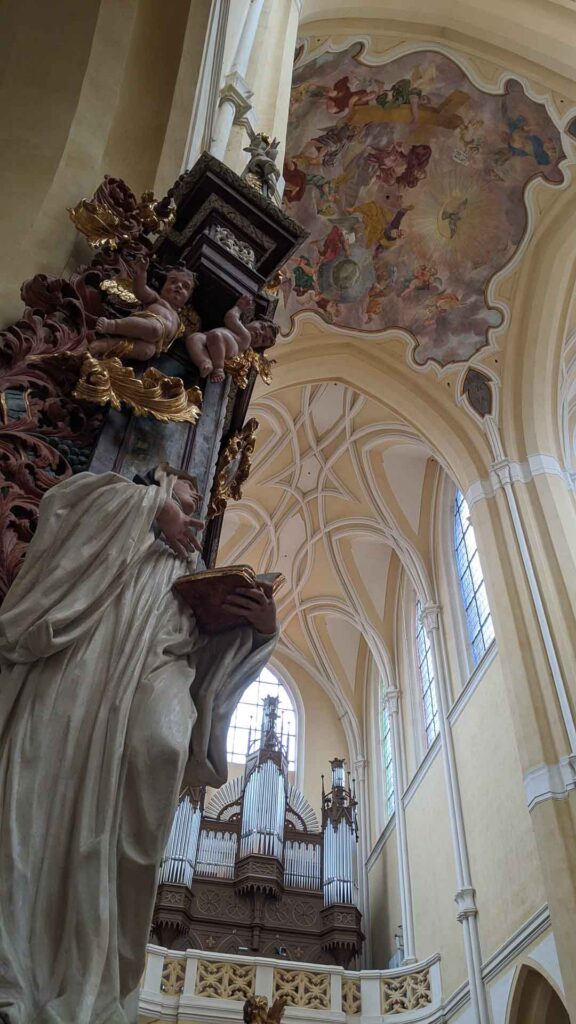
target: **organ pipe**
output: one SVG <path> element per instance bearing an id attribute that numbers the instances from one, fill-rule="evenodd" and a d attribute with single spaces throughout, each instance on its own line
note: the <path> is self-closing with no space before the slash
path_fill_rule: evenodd
<path id="1" fill-rule="evenodd" d="M 356 904 L 356 849 L 357 837 L 356 800 L 349 781 L 345 784 L 344 759 L 336 758 L 331 761 L 332 775 L 332 788 L 327 794 L 322 787 L 323 827 L 323 889 L 325 906 L 336 904 Z"/>
<path id="2" fill-rule="evenodd" d="M 193 876 L 201 824 L 202 810 L 200 803 L 194 798 L 190 792 L 186 791 L 183 795 L 176 811 L 164 857 L 161 863 L 159 883 L 170 883 L 191 886 Z"/>
<path id="3" fill-rule="evenodd" d="M 283 864 L 285 888 L 323 893 L 325 907 L 337 904 L 357 905 L 356 857 L 357 827 L 355 794 L 345 773 L 344 760 L 337 757 L 331 761 L 331 789 L 326 793 L 322 779 L 322 832 L 309 833 L 287 824 L 287 761 L 281 738 L 276 731 L 278 699 L 269 697 L 264 700 L 261 727 L 253 731 L 257 738 L 249 740 L 243 789 L 239 799 L 240 821 L 213 821 L 203 816 L 201 803 L 189 789 L 183 794 L 176 812 L 160 871 L 160 882 L 191 886 L 194 876 L 209 878 L 234 880 L 237 860 L 252 856 L 277 858 Z"/>

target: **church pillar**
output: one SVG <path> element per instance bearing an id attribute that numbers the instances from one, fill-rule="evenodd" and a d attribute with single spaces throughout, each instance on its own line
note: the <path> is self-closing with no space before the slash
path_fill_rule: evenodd
<path id="1" fill-rule="evenodd" d="M 248 161 L 243 149 L 246 145 L 245 121 L 249 119 L 254 128 L 280 140 L 281 148 L 277 164 L 281 169 L 287 128 L 294 54 L 297 37 L 301 0 L 265 0 L 249 64 L 245 74 L 245 81 L 248 91 L 236 96 L 236 112 L 231 129 L 228 133 L 225 162 L 239 173 Z M 231 85 L 239 86 L 235 80 Z"/>
<path id="2" fill-rule="evenodd" d="M 457 918 L 463 928 L 463 936 L 471 1002 L 478 1024 L 490 1024 L 486 992 L 482 975 L 482 958 L 477 917 L 477 910 L 469 860 L 453 737 L 448 716 L 450 704 L 446 661 L 440 633 L 440 608 L 437 604 L 428 603 L 422 607 L 422 621 L 430 642 L 439 711 L 439 727 L 447 797 L 458 888 L 455 894 L 455 901 L 457 905 Z"/>
<path id="3" fill-rule="evenodd" d="M 251 108 L 251 100 L 253 93 L 246 81 L 246 75 L 256 36 L 258 26 L 265 0 L 250 0 L 230 70 L 226 76 L 221 90 L 218 111 L 216 117 L 213 135 L 210 146 L 210 152 L 219 159 L 224 160 L 233 124 L 247 115 Z M 227 160 L 226 162 L 236 170 L 241 170 L 241 167 L 235 167 Z"/>
<path id="4" fill-rule="evenodd" d="M 367 767 L 368 763 L 365 757 L 359 755 L 353 760 L 354 774 L 357 787 L 357 795 L 359 810 L 359 845 L 357 862 L 358 866 L 358 892 L 359 906 L 362 916 L 362 925 L 365 936 L 361 957 L 363 967 L 367 967 L 371 962 L 371 939 L 370 906 L 366 865 L 370 849 L 368 820 L 369 822 L 369 804 L 367 790 Z"/>
<path id="5" fill-rule="evenodd" d="M 416 962 L 412 897 L 410 878 L 409 858 L 403 795 L 405 787 L 403 766 L 404 762 L 399 714 L 400 691 L 389 687 L 383 695 L 389 717 L 392 746 L 392 762 L 394 785 L 397 852 L 402 916 L 402 930 L 404 949 L 404 963 Z"/>
<path id="6" fill-rule="evenodd" d="M 576 913 L 576 869 L 574 853 L 576 830 L 576 689 L 575 678 L 574 564 L 576 520 L 573 496 L 560 469 L 551 456 L 533 456 L 521 464 L 502 459 L 494 463 L 489 479 L 471 486 L 468 493 L 472 519 L 478 543 L 513 720 L 527 803 L 535 835 L 569 1011 L 576 1020 L 576 977 L 573 968 L 576 951 L 573 924 Z"/>

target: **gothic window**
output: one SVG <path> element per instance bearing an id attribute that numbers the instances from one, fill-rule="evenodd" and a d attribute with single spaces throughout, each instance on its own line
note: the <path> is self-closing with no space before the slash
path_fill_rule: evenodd
<path id="1" fill-rule="evenodd" d="M 386 821 L 394 814 L 395 806 L 392 742 L 390 720 L 388 710 L 385 703 L 382 710 L 382 755 L 383 759 L 385 815 Z"/>
<path id="2" fill-rule="evenodd" d="M 233 714 L 227 738 L 227 756 L 229 762 L 245 763 L 250 734 L 253 740 L 259 738 L 262 721 L 263 699 L 268 696 L 279 697 L 279 708 L 278 731 L 282 732 L 284 745 L 288 752 L 288 769 L 294 772 L 296 765 L 296 714 L 293 702 L 285 686 L 268 668 L 263 668 L 259 676 L 245 690 Z"/>
<path id="3" fill-rule="evenodd" d="M 465 613 L 469 640 L 474 664 L 478 663 L 494 638 L 493 626 L 473 528 L 471 524 L 468 505 L 462 493 L 457 490 L 454 505 L 454 539 L 457 570 Z"/>
<path id="4" fill-rule="evenodd" d="M 418 600 L 416 607 L 416 649 L 422 700 L 424 726 L 427 748 L 431 746 L 439 732 L 439 716 L 436 693 L 436 683 L 430 643 L 430 639 L 421 620 L 421 604 Z"/>

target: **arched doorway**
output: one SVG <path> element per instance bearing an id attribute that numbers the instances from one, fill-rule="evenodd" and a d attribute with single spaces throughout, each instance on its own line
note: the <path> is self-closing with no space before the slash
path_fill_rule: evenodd
<path id="1" fill-rule="evenodd" d="M 537 970 L 527 965 L 523 965 L 517 977 L 508 1017 L 508 1024 L 570 1024 L 569 1016 L 558 994 L 546 978 Z"/>

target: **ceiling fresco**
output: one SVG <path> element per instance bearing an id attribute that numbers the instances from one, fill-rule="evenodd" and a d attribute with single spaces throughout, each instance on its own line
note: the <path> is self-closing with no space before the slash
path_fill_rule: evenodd
<path id="1" fill-rule="evenodd" d="M 510 261 L 524 236 L 528 222 L 523 189 L 534 176 L 542 176 L 552 184 L 564 180 L 558 165 L 564 156 L 560 135 L 543 105 L 527 97 L 518 81 L 509 81 L 503 94 L 487 94 L 475 86 L 456 63 L 438 52 L 417 52 L 374 66 L 360 63 L 361 43 L 343 52 L 323 54 L 294 71 L 285 166 L 285 203 L 289 213 L 310 231 L 309 239 L 288 265 L 282 286 L 284 329 L 299 311 L 312 310 L 330 324 L 370 333 L 400 327 L 415 339 L 414 360 L 422 366 L 432 359 L 441 365 L 468 360 L 487 343 L 488 330 L 502 324 L 502 312 L 488 304 L 487 289 L 490 279 Z"/>

